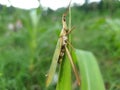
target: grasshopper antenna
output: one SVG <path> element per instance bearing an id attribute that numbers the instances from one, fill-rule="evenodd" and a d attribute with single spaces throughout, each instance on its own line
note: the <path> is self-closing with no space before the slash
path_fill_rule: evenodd
<path id="1" fill-rule="evenodd" d="M 73 0 L 70 0 L 69 4 L 66 10 L 63 14 L 62 17 L 63 28 L 65 29 L 67 26 L 66 21 L 66 17 L 69 12 L 69 8 L 71 4 L 71 1 Z"/>
<path id="2" fill-rule="evenodd" d="M 70 5 L 71 5 L 71 1 L 73 0 L 70 0 L 69 4 L 64 14 L 62 15 L 66 16 L 68 14 Z"/>

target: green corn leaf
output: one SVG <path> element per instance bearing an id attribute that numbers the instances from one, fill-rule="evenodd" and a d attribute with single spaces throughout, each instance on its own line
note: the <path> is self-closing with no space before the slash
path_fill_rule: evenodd
<path id="1" fill-rule="evenodd" d="M 96 61 L 96 59 L 92 53 L 90 52 L 80 50 L 76 49 L 75 49 L 73 53 L 74 58 L 76 56 L 77 61 L 79 68 L 80 72 L 80 76 L 81 80 L 80 90 L 105 90 L 103 80 L 99 69 L 98 65 Z"/>
<path id="2" fill-rule="evenodd" d="M 61 65 L 59 75 L 59 79 L 57 85 L 56 90 L 72 90 L 71 83 L 71 66 L 69 61 L 66 55 L 65 56 L 65 57 L 62 62 Z"/>

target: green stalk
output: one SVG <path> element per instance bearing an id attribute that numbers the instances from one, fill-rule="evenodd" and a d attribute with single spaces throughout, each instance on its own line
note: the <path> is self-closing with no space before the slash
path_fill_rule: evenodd
<path id="1" fill-rule="evenodd" d="M 69 25 L 68 26 L 70 31 L 71 29 L 71 7 L 69 7 Z M 69 38 L 68 38 L 70 43 L 72 43 L 71 33 L 70 35 L 69 33 Z M 71 54 L 71 47 L 69 45 L 68 48 Z"/>
<path id="2" fill-rule="evenodd" d="M 37 47 L 36 36 L 37 29 L 35 25 L 35 28 L 33 25 L 33 31 L 32 29 L 31 33 L 32 31 L 31 36 L 30 49 L 31 56 L 30 61 L 30 71 L 33 71 L 34 69 L 34 60 L 36 48 Z"/>
<path id="3" fill-rule="evenodd" d="M 30 31 L 30 67 L 29 65 L 30 71 L 33 71 L 34 69 L 34 63 L 35 57 L 35 53 L 37 46 L 36 35 L 37 37 L 37 27 L 39 19 L 38 14 L 37 16 L 37 11 L 36 10 L 32 10 L 30 13 L 31 23 L 32 21 L 32 28 L 28 31 Z"/>

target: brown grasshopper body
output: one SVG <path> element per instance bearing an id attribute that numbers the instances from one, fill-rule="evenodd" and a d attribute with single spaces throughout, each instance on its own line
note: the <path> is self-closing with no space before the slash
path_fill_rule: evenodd
<path id="1" fill-rule="evenodd" d="M 62 18 L 62 22 L 63 26 L 62 30 L 60 34 L 60 38 L 59 38 L 56 46 L 55 53 L 54 53 L 52 61 L 49 72 L 48 71 L 47 77 L 46 86 L 50 86 L 49 85 L 51 82 L 53 78 L 57 65 L 57 63 L 61 64 L 64 54 L 68 54 L 67 55 L 70 61 L 72 67 L 75 74 L 78 85 L 80 85 L 80 82 L 79 75 L 76 68 L 74 64 L 71 56 L 69 51 L 67 47 L 67 45 L 69 41 L 68 42 L 68 37 L 69 33 L 73 30 L 72 29 L 70 30 L 67 28 L 66 17 L 68 11 L 67 9 L 66 13 L 63 14 Z"/>
<path id="2" fill-rule="evenodd" d="M 58 61 L 59 64 L 61 62 L 63 57 L 65 53 L 65 47 L 67 44 L 68 36 L 67 35 L 68 31 L 66 21 L 66 14 L 63 14 L 62 19 L 63 26 L 60 36 L 61 42 L 62 44 L 60 53 Z"/>

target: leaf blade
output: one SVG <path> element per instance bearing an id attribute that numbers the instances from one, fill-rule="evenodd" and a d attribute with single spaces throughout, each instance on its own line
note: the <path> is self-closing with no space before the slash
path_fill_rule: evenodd
<path id="1" fill-rule="evenodd" d="M 75 49 L 74 55 L 76 55 L 77 61 L 81 75 L 81 85 L 80 90 L 105 90 L 105 89 L 102 77 L 97 63 L 96 60 L 96 59 L 92 53 L 90 52 L 83 51 L 81 50 Z"/>
<path id="2" fill-rule="evenodd" d="M 57 85 L 56 90 L 72 90 L 71 81 L 71 66 L 67 56 L 65 55 L 64 59 L 62 61 L 60 68 L 59 77 Z"/>

